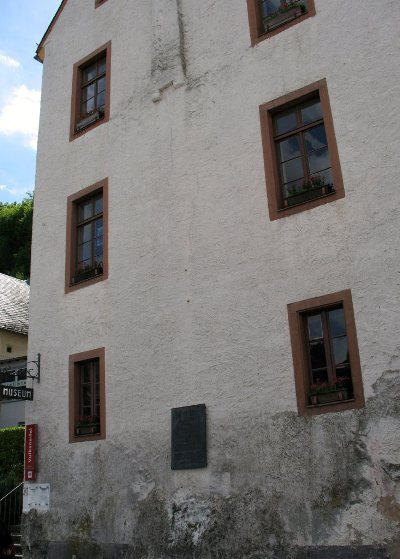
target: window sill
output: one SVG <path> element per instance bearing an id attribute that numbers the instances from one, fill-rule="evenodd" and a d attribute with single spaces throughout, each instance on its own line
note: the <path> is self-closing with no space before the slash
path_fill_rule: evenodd
<path id="1" fill-rule="evenodd" d="M 106 435 L 99 433 L 96 434 L 77 435 L 73 435 L 70 439 L 69 443 L 74 443 L 91 441 L 104 440 Z"/>
<path id="2" fill-rule="evenodd" d="M 107 279 L 108 275 L 104 273 L 93 276 L 86 279 L 84 279 L 74 283 L 70 283 L 66 288 L 65 292 L 67 293 L 81 288 L 104 280 Z"/>
<path id="3" fill-rule="evenodd" d="M 97 278 L 103 275 L 103 269 L 101 266 L 101 272 L 99 268 L 94 269 L 83 272 L 81 274 L 77 274 L 72 278 L 72 282 L 71 287 L 75 286 L 83 282 L 89 281 Z"/>
<path id="4" fill-rule="evenodd" d="M 292 203 L 288 203 L 288 205 L 284 207 L 278 209 L 278 212 L 284 212 L 291 209 L 292 208 L 306 205 L 317 200 L 319 201 L 328 198 L 337 194 L 337 192 L 333 190 L 332 192 L 331 192 L 310 197 L 306 200 L 301 201 Z M 291 200 L 289 199 L 291 198 L 287 199 L 285 200 Z"/>
<path id="5" fill-rule="evenodd" d="M 330 407 L 343 404 L 353 403 L 355 402 L 355 398 L 349 398 L 351 399 L 343 400 L 337 400 L 330 402 L 315 404 L 310 404 L 306 406 L 309 409 L 317 409 L 323 407 Z"/>

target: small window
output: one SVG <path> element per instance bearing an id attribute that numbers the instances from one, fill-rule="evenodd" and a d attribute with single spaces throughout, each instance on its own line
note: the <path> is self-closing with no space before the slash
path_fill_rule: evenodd
<path id="1" fill-rule="evenodd" d="M 247 0 L 251 40 L 252 46 L 269 37 L 294 25 L 315 14 L 314 0 Z"/>
<path id="2" fill-rule="evenodd" d="M 289 318 L 299 415 L 309 415 L 362 407 L 364 403 L 364 398 L 358 349 L 351 295 L 349 290 L 288 305 Z"/>
<path id="3" fill-rule="evenodd" d="M 344 190 L 325 79 L 318 83 L 261 106 L 260 111 L 269 212 L 272 220 L 318 206 L 344 196 Z"/>
<path id="4" fill-rule="evenodd" d="M 108 209 L 108 196 L 107 179 L 103 180 L 68 198 L 67 217 L 66 279 L 66 292 L 90 283 L 106 279 L 108 275 L 107 225 Z"/>
<path id="5" fill-rule="evenodd" d="M 8 353 L 12 353 L 12 347 L 8 345 L 6 347 L 6 352 Z"/>
<path id="6" fill-rule="evenodd" d="M 106 2 L 108 0 L 95 0 L 95 8 L 99 7 L 100 6 Z"/>
<path id="7" fill-rule="evenodd" d="M 104 379 L 104 348 L 91 351 L 77 354 L 70 356 L 70 442 L 74 442 L 82 440 L 105 439 L 105 402 Z"/>
<path id="8" fill-rule="evenodd" d="M 83 133 L 109 119 L 110 83 L 110 69 L 111 43 L 108 43 L 97 51 L 74 65 L 73 74 L 72 108 L 70 138 L 72 140 Z"/>

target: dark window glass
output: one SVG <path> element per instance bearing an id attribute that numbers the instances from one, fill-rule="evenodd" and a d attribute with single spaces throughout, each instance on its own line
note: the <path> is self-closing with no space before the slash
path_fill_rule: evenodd
<path id="1" fill-rule="evenodd" d="M 281 189 L 281 203 L 282 207 L 305 202 L 314 198 L 327 195 L 334 192 L 330 159 L 320 100 L 316 97 L 290 108 L 279 112 L 274 115 L 275 142 L 279 166 Z"/>
<path id="2" fill-rule="evenodd" d="M 305 316 L 305 331 L 308 342 L 308 354 L 310 377 L 310 403 L 317 404 L 349 399 L 353 397 L 349 351 L 345 320 L 343 307 L 338 307 Z"/>
<path id="3" fill-rule="evenodd" d="M 106 58 L 103 57 L 82 70 L 81 106 L 81 117 L 83 118 L 98 109 L 103 109 L 105 104 L 106 72 Z"/>
<path id="4" fill-rule="evenodd" d="M 76 381 L 78 401 L 77 402 L 77 416 L 75 419 L 75 435 L 78 436 L 96 434 L 100 433 L 100 395 L 99 372 L 99 359 L 92 360 L 77 364 Z"/>
<path id="5" fill-rule="evenodd" d="M 78 204 L 77 211 L 77 227 L 76 274 L 74 279 L 74 283 L 85 280 L 102 273 L 103 249 L 103 199 L 102 194 L 97 194 L 89 198 Z"/>

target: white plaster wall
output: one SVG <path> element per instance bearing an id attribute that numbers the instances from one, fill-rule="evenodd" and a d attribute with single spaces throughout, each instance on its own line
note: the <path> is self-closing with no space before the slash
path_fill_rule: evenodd
<path id="1" fill-rule="evenodd" d="M 297 503 L 308 499 L 302 488 L 310 484 L 310 472 L 301 473 L 302 484 L 293 478 L 293 464 L 303 449 L 295 443 L 299 433 L 279 418 L 297 411 L 286 304 L 345 289 L 352 290 L 365 394 L 370 399 L 382 374 L 397 375 L 400 365 L 398 294 L 399 280 L 399 136 L 398 115 L 399 77 L 398 26 L 400 11 L 398 0 L 360 0 L 315 0 L 317 15 L 251 48 L 245 0 L 226 2 L 183 0 L 177 3 L 182 17 L 186 86 L 165 89 L 158 104 L 151 99 L 163 80 L 151 74 L 154 51 L 154 5 L 148 0 L 110 0 L 95 11 L 90 1 L 69 0 L 46 44 L 36 186 L 32 260 L 30 354 L 42 353 L 42 381 L 35 389 L 35 402 L 27 404 L 27 421 L 39 423 L 41 453 L 40 481 L 52 483 L 53 511 L 65 499 L 59 464 L 68 464 L 69 478 L 77 480 L 94 456 L 103 456 L 111 483 L 103 505 L 119 484 L 121 491 L 133 491 L 139 501 L 160 486 L 167 496 L 183 486 L 197 493 L 230 495 L 245 487 L 279 487 L 283 493 L 295 492 Z M 346 198 L 272 223 L 268 216 L 258 109 L 259 105 L 323 78 L 327 80 Z M 109 280 L 64 294 L 66 197 L 107 176 L 109 180 Z M 106 348 L 107 441 L 68 445 L 68 355 L 102 346 Z M 69 143 L 72 65 L 111 39 L 112 43 L 110 121 Z M 204 402 L 208 411 L 209 467 L 203 471 L 171 472 L 169 466 L 169 408 Z M 286 520 L 298 543 L 350 543 L 355 536 L 345 527 L 351 525 L 365 544 L 389 539 L 395 522 L 375 509 L 380 490 L 369 489 L 359 505 L 343 510 L 336 529 L 325 535 L 300 530 L 298 520 Z M 338 458 L 334 431 L 326 438 L 330 422 L 342 422 L 344 431 L 360 429 L 356 411 L 305 420 L 302 425 L 315 445 L 312 467 L 333 476 Z M 287 446 L 277 439 L 279 461 L 268 458 L 274 432 L 287 434 Z M 122 457 L 114 471 L 106 457 L 114 453 Z M 127 542 L 128 536 L 115 528 L 111 537 Z M 391 443 L 398 454 L 400 440 L 391 433 Z M 170 80 L 176 75 L 177 53 L 175 49 Z M 130 525 L 135 525 L 135 512 L 128 514 Z M 385 439 L 384 423 L 377 436 Z"/>

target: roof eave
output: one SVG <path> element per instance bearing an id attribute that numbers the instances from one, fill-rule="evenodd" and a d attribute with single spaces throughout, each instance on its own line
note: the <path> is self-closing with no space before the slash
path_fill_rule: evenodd
<path id="1" fill-rule="evenodd" d="M 50 23 L 39 44 L 38 45 L 34 59 L 42 63 L 43 63 L 45 56 L 45 51 L 44 44 L 52 30 L 59 17 L 67 2 L 67 0 L 62 0 L 62 1 L 56 13 Z"/>

